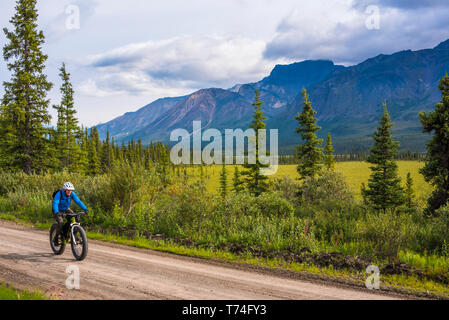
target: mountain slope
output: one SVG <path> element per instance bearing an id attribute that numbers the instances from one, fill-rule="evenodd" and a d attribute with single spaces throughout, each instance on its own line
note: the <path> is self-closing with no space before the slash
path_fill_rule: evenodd
<path id="1" fill-rule="evenodd" d="M 287 65 L 277 65 L 273 70 L 270 75 L 259 82 L 240 86 L 237 92 L 249 100 L 254 100 L 254 90 L 257 89 L 260 91 L 262 102 L 263 100 L 265 110 L 269 111 L 273 108 L 276 109 L 281 108 L 291 102 L 302 89 L 311 85 L 322 82 L 335 72 L 346 69 L 342 66 L 337 66 L 331 61 L 322 60 L 312 61 L 311 60 Z"/>
<path id="2" fill-rule="evenodd" d="M 185 129 L 192 133 L 192 127 L 193 121 L 201 121 L 203 129 L 214 128 L 220 130 L 230 128 L 246 127 L 249 119 L 251 118 L 252 106 L 250 102 L 237 93 L 222 89 L 213 88 L 200 90 L 182 99 L 169 110 L 154 121 L 148 126 L 142 127 L 129 137 L 136 139 L 141 139 L 145 143 L 157 140 L 168 141 L 170 137 L 170 132 L 176 129 Z"/>
<path id="3" fill-rule="evenodd" d="M 149 125 L 158 118 L 168 111 L 175 105 L 185 97 L 177 97 L 175 98 L 165 98 L 159 99 L 149 104 L 135 112 L 129 112 L 124 114 L 124 115 L 112 120 L 107 123 L 98 125 L 97 127 L 100 137 L 105 138 L 107 131 L 118 141 L 125 139 L 136 131 L 137 128 L 145 127 Z"/>
<path id="4" fill-rule="evenodd" d="M 386 101 L 395 125 L 394 132 L 403 149 L 423 151 L 428 135 L 421 134 L 421 128 L 417 112 L 430 110 L 442 98 L 438 89 L 439 80 L 449 71 L 449 40 L 432 49 L 416 51 L 404 51 L 391 55 L 380 55 L 334 74 L 323 82 L 313 85 L 308 88 L 312 104 L 317 112 L 319 123 L 323 128 L 321 134 L 323 138 L 329 131 L 335 137 L 334 141 L 339 150 L 365 149 L 371 142 L 371 137 L 382 111 L 381 104 Z M 280 136 L 284 145 L 294 144 L 297 140 L 292 133 L 297 125 L 295 120 L 290 117 L 301 110 L 302 96 L 297 96 L 294 102 L 289 105 L 278 118 L 271 121 L 270 126 L 281 128 Z"/>
<path id="5" fill-rule="evenodd" d="M 167 142 L 171 131 L 178 128 L 192 130 L 192 121 L 201 120 L 204 127 L 212 127 L 218 129 L 248 127 L 252 114 L 252 103 L 254 99 L 256 89 L 261 90 L 261 97 L 264 102 L 264 109 L 268 117 L 272 118 L 279 114 L 282 108 L 294 99 L 296 95 L 303 87 L 322 81 L 338 70 L 345 69 L 341 66 L 336 66 L 330 61 L 317 60 L 319 61 L 307 61 L 286 65 L 277 65 L 268 77 L 257 83 L 238 85 L 228 90 L 213 88 L 200 90 L 190 95 L 184 97 L 159 99 L 135 112 L 130 112 L 105 124 L 97 125 L 100 137 L 104 138 L 108 130 L 113 137 L 118 141 L 133 139 L 141 139 L 145 143 L 158 140 Z"/>
<path id="6" fill-rule="evenodd" d="M 228 128 L 247 128 L 251 121 L 255 88 L 260 90 L 268 128 L 275 128 L 280 130 L 280 145 L 284 151 L 292 152 L 294 145 L 299 143 L 299 136 L 294 132 L 297 124 L 293 117 L 301 110 L 302 99 L 300 95 L 302 88 L 307 88 L 322 129 L 320 134 L 323 138 L 331 131 L 337 152 L 364 149 L 368 148 L 382 110 L 381 105 L 383 101 L 387 102 L 395 126 L 394 131 L 395 137 L 400 140 L 402 148 L 422 152 L 429 135 L 422 134 L 417 112 L 430 110 L 441 98 L 438 88 L 438 82 L 449 70 L 449 39 L 432 49 L 413 51 L 403 51 L 390 55 L 379 55 L 354 66 L 348 67 L 339 66 L 330 61 L 305 61 L 287 65 L 277 65 L 269 76 L 256 83 L 238 85 L 228 90 L 214 88 L 200 90 L 186 97 L 160 99 L 134 113 L 128 113 L 107 123 L 98 126 L 100 134 L 104 138 L 107 129 L 119 141 L 131 139 L 142 139 L 144 143 L 158 140 L 168 143 L 171 130 L 182 128 L 191 132 L 193 120 L 201 120 L 204 128 L 215 128 L 221 130 Z"/>

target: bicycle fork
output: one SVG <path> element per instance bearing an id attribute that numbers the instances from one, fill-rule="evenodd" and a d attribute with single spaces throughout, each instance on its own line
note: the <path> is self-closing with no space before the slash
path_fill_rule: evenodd
<path id="1" fill-rule="evenodd" d="M 80 226 L 80 223 L 77 223 L 74 217 L 73 217 L 70 225 L 71 235 L 72 243 L 75 245 L 77 245 L 76 239 L 74 233 L 74 226 Z"/>

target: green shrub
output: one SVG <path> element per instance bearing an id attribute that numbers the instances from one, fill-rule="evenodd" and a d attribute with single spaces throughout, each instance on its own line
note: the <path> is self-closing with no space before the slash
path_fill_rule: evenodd
<path id="1" fill-rule="evenodd" d="M 299 205 L 299 199 L 300 201 L 299 194 L 301 189 L 301 185 L 299 181 L 295 180 L 289 176 L 283 176 L 280 178 L 274 178 L 270 185 L 271 190 L 279 193 L 282 198 L 285 199 L 294 205 Z"/>
<path id="2" fill-rule="evenodd" d="M 214 204 L 218 202 L 214 195 L 207 193 L 203 182 L 196 181 L 195 183 L 173 185 L 168 189 L 166 193 L 160 195 L 155 203 L 156 209 L 156 213 L 154 217 L 154 224 L 155 232 L 162 233 L 172 237 L 181 236 L 189 236 L 197 233 L 201 233 L 204 220 L 214 212 Z"/>
<path id="3" fill-rule="evenodd" d="M 353 195 L 346 182 L 342 174 L 338 172 L 326 171 L 321 176 L 315 177 L 310 177 L 306 178 L 301 188 L 302 197 L 305 205 L 319 206 L 325 204 L 351 204 L 354 200 Z"/>
<path id="4" fill-rule="evenodd" d="M 259 209 L 261 214 L 265 216 L 271 217 L 288 218 L 293 216 L 294 210 L 293 206 L 286 200 L 280 197 L 278 193 L 264 193 L 258 197 L 256 197 L 255 202 L 256 205 Z"/>

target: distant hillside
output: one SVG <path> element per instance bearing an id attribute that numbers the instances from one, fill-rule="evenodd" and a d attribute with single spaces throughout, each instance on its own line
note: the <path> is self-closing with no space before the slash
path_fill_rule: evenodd
<path id="1" fill-rule="evenodd" d="M 414 151 L 423 151 L 428 136 L 421 133 L 418 112 L 430 110 L 441 98 L 438 88 L 438 82 L 449 70 L 449 40 L 432 49 L 413 51 L 404 51 L 389 55 L 379 55 L 354 66 L 348 67 L 339 66 L 330 61 L 305 61 L 287 65 L 277 65 L 269 76 L 259 82 L 239 85 L 227 90 L 214 88 L 201 90 L 184 97 L 160 99 L 135 112 L 126 114 L 98 127 L 101 137 L 105 137 L 107 129 L 119 141 L 131 139 L 141 139 L 145 143 L 152 141 L 168 142 L 171 131 L 177 128 L 183 128 L 191 131 L 193 120 L 201 120 L 205 128 L 247 128 L 251 120 L 255 88 L 259 89 L 264 103 L 263 107 L 268 118 L 267 123 L 269 128 L 277 128 L 280 132 L 280 145 L 284 152 L 292 152 L 294 145 L 299 143 L 299 136 L 295 134 L 296 122 L 293 116 L 301 111 L 301 100 L 300 91 L 306 87 L 322 128 L 321 135 L 326 136 L 328 131 L 332 133 L 335 146 L 338 152 L 363 149 L 367 149 L 371 143 L 371 136 L 376 128 L 381 112 L 381 103 L 386 100 L 395 125 L 394 130 L 396 138 L 400 140 L 402 148 Z"/>
<path id="2" fill-rule="evenodd" d="M 335 73 L 324 81 L 308 87 L 313 107 L 315 108 L 320 124 L 323 128 L 321 134 L 324 138 L 328 131 L 333 135 L 336 148 L 340 150 L 357 150 L 365 148 L 371 144 L 371 138 L 382 112 L 382 102 L 386 101 L 394 123 L 394 134 L 401 144 L 401 148 L 416 151 L 424 151 L 429 135 L 423 134 L 418 115 L 419 111 L 427 111 L 433 108 L 436 102 L 441 101 L 441 94 L 438 88 L 439 81 L 449 70 L 449 40 L 432 49 L 416 51 L 404 51 L 390 55 L 381 55 Z M 301 110 L 302 98 L 299 94 L 292 103 L 277 117 L 270 122 L 268 126 L 280 128 L 280 136 L 284 146 L 293 145 L 298 138 L 292 133 L 297 125 L 295 120 L 290 117 Z"/>

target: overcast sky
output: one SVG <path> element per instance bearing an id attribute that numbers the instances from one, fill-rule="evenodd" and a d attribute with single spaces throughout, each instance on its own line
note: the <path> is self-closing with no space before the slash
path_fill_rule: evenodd
<path id="1" fill-rule="evenodd" d="M 185 95 L 201 88 L 216 87 L 227 88 L 239 83 L 257 81 L 268 75 L 275 64 L 314 59 L 329 59 L 339 64 L 352 65 L 379 54 L 389 54 L 401 50 L 431 48 L 449 38 L 449 1 L 444 0 L 190 0 L 38 0 L 39 24 L 46 37 L 44 52 L 49 55 L 46 72 L 55 86 L 50 95 L 53 104 L 60 101 L 58 70 L 63 61 L 67 64 L 76 92 L 76 105 L 81 122 L 88 126 L 108 121 L 126 112 L 134 111 L 160 97 Z M 9 20 L 14 13 L 15 0 L 1 0 L 0 5 L 0 26 L 10 28 Z M 0 64 L 0 81 L 8 80 L 7 64 L 2 60 Z M 0 35 L 0 46 L 4 47 L 6 40 L 3 31 Z M 79 28 L 77 28 L 76 12 L 73 8 L 79 9 Z"/>

